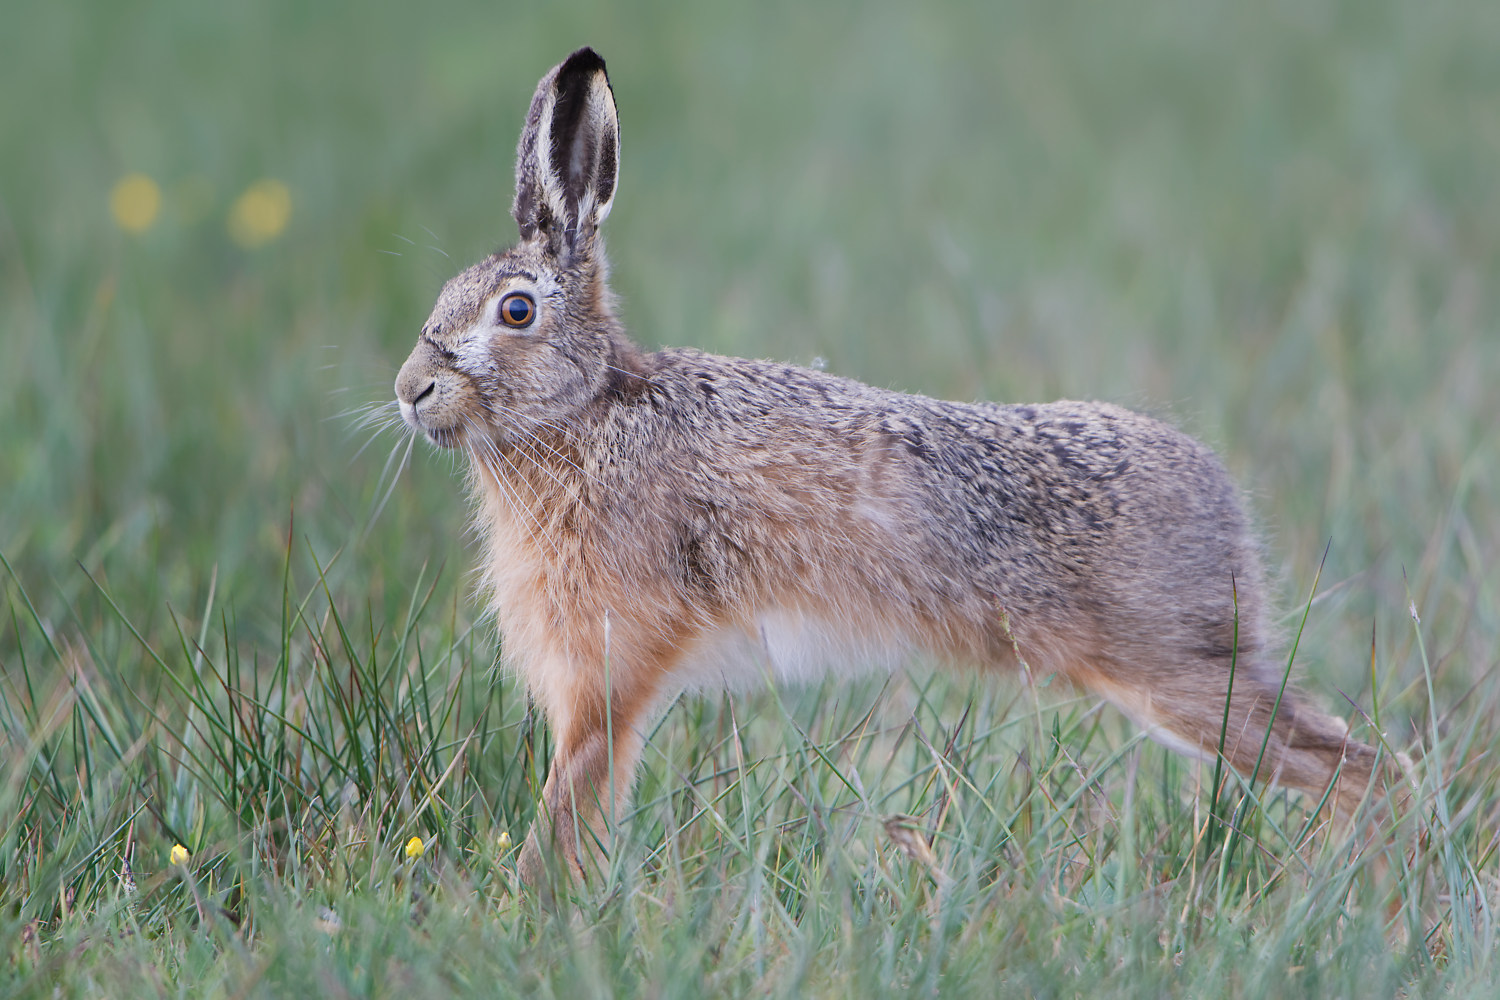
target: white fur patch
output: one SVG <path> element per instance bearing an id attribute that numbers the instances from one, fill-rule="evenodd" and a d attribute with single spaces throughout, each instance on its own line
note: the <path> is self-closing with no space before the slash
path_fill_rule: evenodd
<path id="1" fill-rule="evenodd" d="M 892 671 L 911 653 L 911 643 L 903 637 L 872 631 L 867 624 L 839 623 L 797 609 L 769 609 L 758 615 L 753 630 L 728 626 L 706 636 L 686 656 L 679 674 L 686 689 L 748 689 L 765 683 L 768 677 L 780 682 L 811 683 L 831 674 L 849 676 L 871 671 Z"/>
<path id="2" fill-rule="evenodd" d="M 458 370 L 470 375 L 480 375 L 486 372 L 491 365 L 490 339 L 493 335 L 493 328 L 487 320 L 481 319 L 454 336 L 452 349 L 455 359 L 454 367 Z"/>

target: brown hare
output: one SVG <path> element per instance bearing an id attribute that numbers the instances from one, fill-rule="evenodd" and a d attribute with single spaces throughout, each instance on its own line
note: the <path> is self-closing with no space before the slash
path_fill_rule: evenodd
<path id="1" fill-rule="evenodd" d="M 1337 781 L 1333 803 L 1350 811 L 1370 785 L 1376 752 L 1348 736 L 1346 725 L 1287 692 L 1269 646 L 1268 601 L 1260 559 L 1237 489 L 1209 448 L 1164 423 L 1109 404 L 1074 402 L 1021 405 L 949 402 L 893 392 L 792 365 L 715 356 L 688 349 L 645 353 L 629 340 L 613 310 L 601 229 L 615 196 L 620 147 L 616 109 L 602 58 L 584 47 L 540 80 L 519 142 L 513 212 L 521 240 L 447 282 L 395 384 L 404 421 L 437 445 L 467 453 L 485 547 L 483 573 L 509 658 L 544 711 L 557 741 L 538 816 L 518 864 L 531 883 L 555 856 L 576 873 L 628 796 L 651 715 L 685 687 L 807 675 L 838 662 L 896 662 L 913 650 L 950 662 L 1054 672 L 1110 701 L 1164 745 L 1199 758 L 1218 753 L 1232 664 L 1236 665 L 1224 757 L 1242 773 L 1252 772 L 1270 731 L 1260 774 L 1320 797 Z"/>

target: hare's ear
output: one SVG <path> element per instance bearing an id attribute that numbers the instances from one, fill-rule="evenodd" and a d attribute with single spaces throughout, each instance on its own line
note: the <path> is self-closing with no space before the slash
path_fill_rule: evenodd
<path id="1" fill-rule="evenodd" d="M 513 213 L 524 241 L 541 233 L 559 241 L 568 254 L 593 235 L 610 211 L 618 173 L 619 132 L 617 114 L 603 59 L 590 48 L 581 48 L 547 74 L 538 85 L 518 147 L 516 172 L 517 184 Z"/>

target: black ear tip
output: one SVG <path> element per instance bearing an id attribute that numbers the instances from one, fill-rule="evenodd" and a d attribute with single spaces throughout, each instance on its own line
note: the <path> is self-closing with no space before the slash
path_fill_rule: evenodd
<path id="1" fill-rule="evenodd" d="M 602 57 L 590 47 L 585 46 L 575 51 L 565 60 L 560 69 L 559 75 L 590 74 L 596 71 L 605 70 L 605 63 Z"/>

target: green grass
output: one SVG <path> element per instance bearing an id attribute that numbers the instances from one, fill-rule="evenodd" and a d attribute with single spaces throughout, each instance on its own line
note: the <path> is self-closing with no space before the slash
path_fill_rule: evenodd
<path id="1" fill-rule="evenodd" d="M 1494 984 L 1500 635 L 1500 186 L 1500 8 L 1491 3 L 1028 3 L 505 6 L 457 1 L 397 10 L 336 3 L 17 5 L 0 21 L 0 754 L 0 995 L 544 995 L 1492 995 Z M 1144 742 L 1114 713 L 1061 688 L 915 669 L 892 678 L 678 702 L 656 728 L 611 872 L 555 912 L 518 893 L 500 833 L 521 839 L 550 746 L 473 598 L 460 480 L 450 460 L 420 447 L 393 483 L 394 435 L 361 432 L 358 415 L 382 402 L 442 279 L 514 233 L 508 217 L 514 139 L 537 76 L 583 42 L 608 57 L 624 127 L 621 189 L 608 231 L 625 318 L 640 341 L 813 362 L 879 384 L 959 398 L 1099 397 L 1166 415 L 1218 448 L 1252 497 L 1298 651 L 1293 675 L 1314 699 L 1423 760 L 1426 841 L 1412 860 L 1316 827 L 1304 800 L 1232 784 L 1216 807 L 1211 773 Z M 293 202 L 287 229 L 256 250 L 236 245 L 224 222 L 242 191 L 265 177 L 285 183 Z M 110 218 L 110 189 L 132 171 L 153 177 L 164 198 L 151 228 L 132 236 Z"/>

